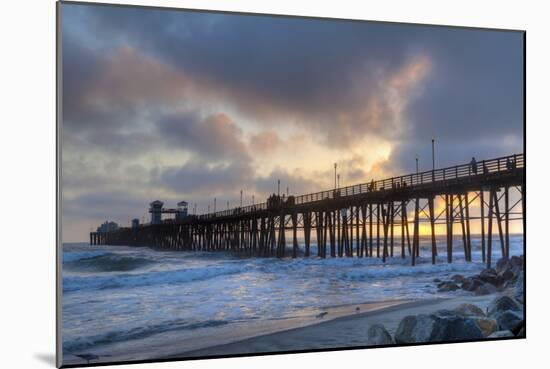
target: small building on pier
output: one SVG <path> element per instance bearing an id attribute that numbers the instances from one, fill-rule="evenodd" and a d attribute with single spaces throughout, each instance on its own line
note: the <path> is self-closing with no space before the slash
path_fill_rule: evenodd
<path id="1" fill-rule="evenodd" d="M 177 203 L 176 217 L 176 220 L 183 220 L 186 216 L 187 218 L 188 210 L 188 203 L 184 201 L 180 201 L 182 202 Z"/>
<path id="2" fill-rule="evenodd" d="M 162 220 L 162 208 L 164 204 L 162 201 L 156 200 L 152 202 L 151 201 L 149 211 L 151 214 L 151 224 L 155 225 L 157 224 L 161 224 Z"/>
<path id="3" fill-rule="evenodd" d="M 112 221 L 106 221 L 97 228 L 97 232 L 100 233 L 106 233 L 117 230 L 119 227 L 117 223 Z"/>

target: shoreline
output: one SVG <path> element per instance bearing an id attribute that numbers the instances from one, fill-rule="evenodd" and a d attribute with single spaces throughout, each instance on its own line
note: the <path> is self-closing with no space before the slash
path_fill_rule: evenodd
<path id="1" fill-rule="evenodd" d="M 103 362 L 102 358 L 111 363 L 124 361 L 202 358 L 233 355 L 273 353 L 314 350 L 319 349 L 350 348 L 367 346 L 368 328 L 374 324 L 383 324 L 390 334 L 394 335 L 399 324 L 405 316 L 431 313 L 437 310 L 446 309 L 452 310 L 462 303 L 475 304 L 485 311 L 490 302 L 499 296 L 510 295 L 509 290 L 481 296 L 472 296 L 460 295 L 413 300 L 389 300 L 376 302 L 335 306 L 320 310 L 327 313 L 320 317 L 311 311 L 301 316 L 271 320 L 252 322 L 238 326 L 229 326 L 222 330 L 214 329 L 197 336 L 182 339 L 176 335 L 159 336 L 158 340 L 144 341 L 132 347 L 116 344 L 99 347 L 89 353 L 99 356 L 97 363 Z M 82 360 L 70 354 L 64 356 L 64 365 L 83 364 Z M 158 354 L 154 356 L 146 355 L 151 349 Z M 182 346 L 193 347 L 182 351 Z"/>
<path id="2" fill-rule="evenodd" d="M 168 333 L 158 340 L 151 341 L 147 340 L 137 343 L 141 340 L 135 340 L 136 345 L 130 348 L 121 343 L 115 343 L 98 347 L 87 351 L 100 357 L 109 358 L 109 362 L 191 357 L 188 353 L 211 349 L 257 338 L 331 322 L 336 320 L 359 316 L 386 309 L 397 308 L 402 305 L 427 300 L 396 299 L 398 300 L 389 300 L 329 306 L 309 310 L 305 309 L 299 312 L 295 316 L 233 324 L 223 327 L 207 329 L 197 335 L 191 337 L 183 338 Z M 82 360 L 71 354 L 65 353 L 64 358 L 64 365 L 81 364 Z M 159 354 L 153 357 L 146 354 L 153 346 Z M 182 346 L 191 347 L 182 353 Z M 168 340 L 172 342 L 169 346 L 165 345 Z"/>
<path id="3" fill-rule="evenodd" d="M 404 301 L 363 312 L 339 316 L 329 320 L 252 337 L 224 344 L 218 344 L 196 350 L 183 351 L 175 355 L 171 355 L 164 358 L 180 358 L 263 353 L 272 353 L 284 351 L 294 351 L 367 346 L 367 333 L 368 327 L 374 324 L 383 324 L 387 329 L 389 333 L 394 334 L 401 320 L 406 316 L 430 313 L 436 310 L 445 309 L 453 309 L 464 303 L 470 303 L 475 304 L 484 310 L 495 297 L 507 295 L 506 291 L 482 296 L 462 296 Z"/>

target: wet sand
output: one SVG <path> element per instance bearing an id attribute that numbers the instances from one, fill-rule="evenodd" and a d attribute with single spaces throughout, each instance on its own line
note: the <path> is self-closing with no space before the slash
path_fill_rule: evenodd
<path id="1" fill-rule="evenodd" d="M 459 296 L 452 298 L 437 298 L 425 300 L 396 302 L 390 305 L 374 307 L 366 311 L 330 318 L 328 313 L 324 316 L 325 320 L 316 324 L 286 330 L 221 345 L 217 345 L 202 349 L 184 352 L 172 357 L 187 357 L 242 354 L 251 353 L 261 353 L 302 350 L 321 349 L 344 347 L 365 346 L 367 341 L 367 330 L 371 324 L 383 324 L 389 332 L 393 335 L 402 319 L 406 316 L 432 312 L 442 309 L 453 309 L 463 303 L 473 303 L 484 310 L 495 297 L 501 295 L 497 293 L 484 296 Z"/>

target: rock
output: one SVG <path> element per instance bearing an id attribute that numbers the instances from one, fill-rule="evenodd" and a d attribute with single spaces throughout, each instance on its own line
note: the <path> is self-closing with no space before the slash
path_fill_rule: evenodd
<path id="1" fill-rule="evenodd" d="M 429 342 L 435 322 L 433 318 L 425 314 L 421 314 L 416 316 L 407 316 L 401 320 L 395 334 L 395 343 L 410 343 Z"/>
<path id="2" fill-rule="evenodd" d="M 483 281 L 483 282 L 490 283 L 494 285 L 498 285 L 499 283 L 499 278 L 497 273 L 494 269 L 490 268 L 486 269 L 484 269 L 479 275 L 479 279 Z"/>
<path id="3" fill-rule="evenodd" d="M 512 330 L 511 328 L 512 333 L 516 336 L 519 336 L 520 332 L 523 331 L 523 335 L 524 335 L 525 325 L 525 320 L 522 320 L 521 322 L 516 325 Z"/>
<path id="4" fill-rule="evenodd" d="M 437 278 L 433 279 L 434 284 L 435 283 L 438 283 L 442 281 L 438 278 Z"/>
<path id="5" fill-rule="evenodd" d="M 486 337 L 490 335 L 498 330 L 498 324 L 496 320 L 494 319 L 483 317 L 473 317 L 473 318 L 483 333 L 484 336 Z"/>
<path id="6" fill-rule="evenodd" d="M 384 326 L 380 324 L 375 324 L 370 326 L 367 333 L 368 334 L 367 343 L 369 345 L 389 345 L 394 343 L 394 342 L 391 336 Z"/>
<path id="7" fill-rule="evenodd" d="M 495 266 L 495 271 L 496 271 L 498 275 L 507 270 L 511 270 L 512 269 L 512 265 L 509 260 L 508 258 L 502 258 L 498 260 Z"/>
<path id="8" fill-rule="evenodd" d="M 464 304 L 459 305 L 454 311 L 462 315 L 467 316 L 474 316 L 485 317 L 485 315 L 482 309 L 475 305 L 466 303 L 462 303 Z"/>
<path id="9" fill-rule="evenodd" d="M 516 337 L 525 337 L 525 327 L 522 327 L 520 331 L 516 334 Z"/>
<path id="10" fill-rule="evenodd" d="M 429 315 L 422 314 L 417 316 L 409 316 L 404 318 L 400 323 L 395 334 L 395 343 L 413 343 L 422 342 L 463 340 L 483 338 L 484 334 L 474 319 L 450 310 L 441 310 Z"/>
<path id="11" fill-rule="evenodd" d="M 483 333 L 474 319 L 460 315 L 453 311 L 447 310 L 440 310 L 430 316 L 435 319 L 434 329 L 431 336 L 431 341 L 443 341 L 464 340 L 482 338 L 484 337 Z"/>
<path id="12" fill-rule="evenodd" d="M 467 277 L 462 283 L 461 287 L 463 290 L 470 291 L 470 292 L 474 291 L 485 282 L 481 281 L 478 277 Z"/>
<path id="13" fill-rule="evenodd" d="M 465 277 L 459 274 L 456 274 L 451 277 L 451 281 L 455 282 L 456 283 L 462 283 L 465 279 Z"/>
<path id="14" fill-rule="evenodd" d="M 498 324 L 500 330 L 509 330 L 511 331 L 523 321 L 523 315 L 518 312 L 510 310 L 505 311 L 497 313 L 494 316 Z"/>
<path id="15" fill-rule="evenodd" d="M 454 291 L 460 289 L 460 288 L 456 283 L 449 281 L 447 282 L 441 282 L 438 286 L 438 290 L 439 292 L 443 292 Z"/>
<path id="16" fill-rule="evenodd" d="M 487 338 L 497 338 L 508 337 L 512 337 L 514 336 L 512 332 L 508 330 L 500 330 L 502 331 L 497 331 L 488 336 Z"/>
<path id="17" fill-rule="evenodd" d="M 515 311 L 521 311 L 522 309 L 520 304 L 513 299 L 508 296 L 502 296 L 494 299 L 488 307 L 488 311 L 487 315 L 492 316 L 498 313 L 503 312 L 508 310 Z"/>
<path id="18" fill-rule="evenodd" d="M 480 286 L 474 291 L 475 295 L 487 295 L 493 293 L 497 291 L 497 287 L 490 283 L 484 283 L 484 284 Z"/>
<path id="19" fill-rule="evenodd" d="M 514 280 L 516 277 L 516 275 L 512 269 L 507 269 L 503 271 L 504 272 L 498 274 L 499 278 L 501 281 L 501 283 L 508 282 L 506 281 Z"/>
<path id="20" fill-rule="evenodd" d="M 524 268 L 524 260 L 523 255 L 521 256 L 512 256 L 510 260 L 510 264 L 512 268 L 518 268 L 519 270 L 523 270 Z"/>
<path id="21" fill-rule="evenodd" d="M 524 304 L 525 297 L 524 288 L 524 273 L 525 272 L 521 271 L 518 276 L 517 280 L 515 284 L 515 293 L 514 298 L 522 304 Z"/>

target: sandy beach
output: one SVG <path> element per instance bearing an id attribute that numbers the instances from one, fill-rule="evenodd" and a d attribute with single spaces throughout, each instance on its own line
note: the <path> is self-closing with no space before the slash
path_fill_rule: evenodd
<path id="1" fill-rule="evenodd" d="M 389 305 L 379 304 L 372 306 L 366 311 L 344 315 L 329 317 L 329 314 L 325 315 L 324 320 L 318 323 L 259 336 L 222 345 L 218 345 L 198 350 L 183 352 L 173 357 L 211 356 L 216 355 L 231 355 L 247 353 L 260 353 L 317 349 L 325 349 L 341 347 L 366 346 L 368 326 L 375 324 L 383 324 L 390 334 L 394 334 L 401 320 L 406 316 L 432 312 L 442 309 L 453 309 L 464 303 L 475 304 L 484 310 L 495 297 L 502 295 L 501 293 L 482 296 L 459 296 L 452 298 L 437 298 L 424 300 L 395 302 Z"/>

